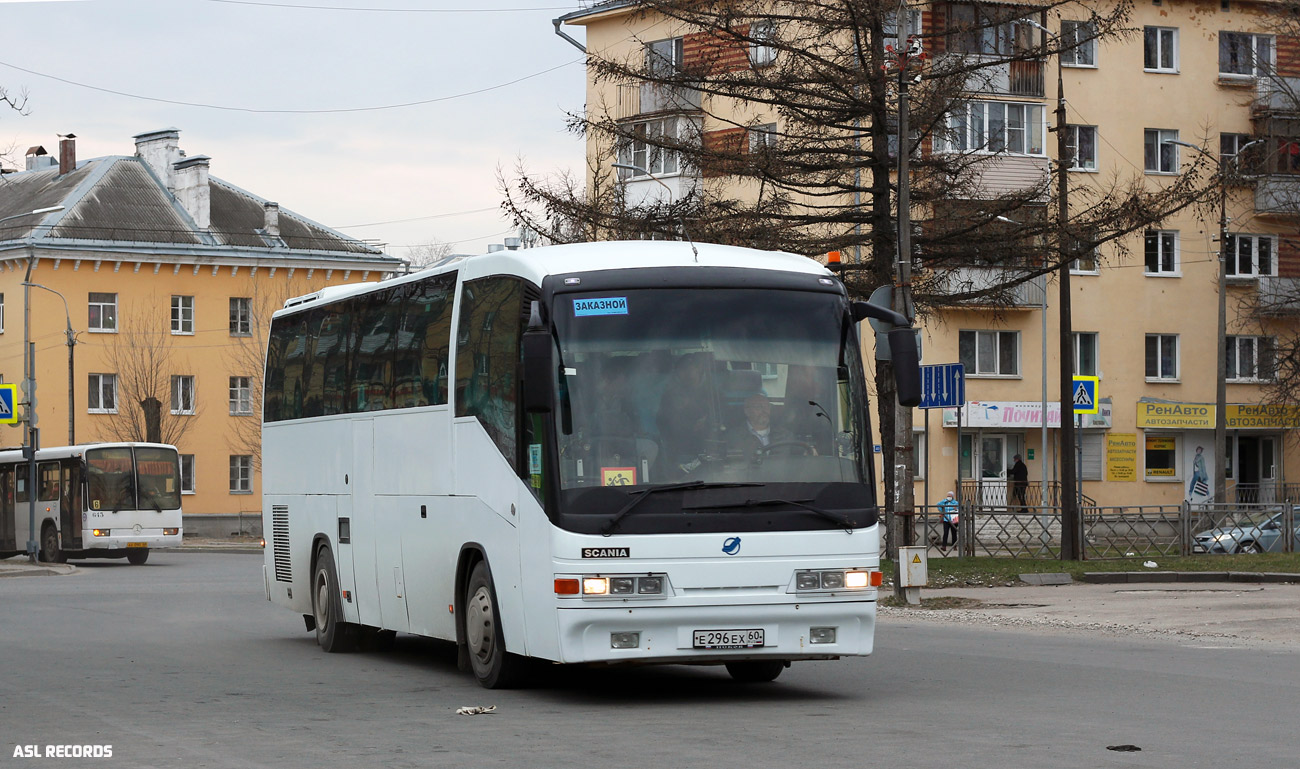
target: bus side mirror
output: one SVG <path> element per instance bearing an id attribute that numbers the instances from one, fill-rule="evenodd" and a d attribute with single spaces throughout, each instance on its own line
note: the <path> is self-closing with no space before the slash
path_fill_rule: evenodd
<path id="1" fill-rule="evenodd" d="M 893 366 L 898 401 L 900 405 L 911 408 L 918 406 L 921 401 L 921 390 L 918 354 L 914 328 L 906 327 L 894 329 L 888 332 L 888 338 Z"/>
<path id="2" fill-rule="evenodd" d="M 549 332 L 541 322 L 539 302 L 533 301 L 529 324 L 522 336 L 523 368 L 523 397 L 525 412 L 530 413 L 547 413 L 552 410 L 554 399 L 553 387 L 555 367 L 552 338 Z"/>

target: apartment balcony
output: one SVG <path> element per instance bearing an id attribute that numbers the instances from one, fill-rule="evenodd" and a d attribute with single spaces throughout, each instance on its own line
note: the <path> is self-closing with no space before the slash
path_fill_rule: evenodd
<path id="1" fill-rule="evenodd" d="M 1300 174 L 1266 173 L 1255 177 L 1255 210 L 1258 215 L 1281 216 L 1300 216 Z"/>
<path id="2" fill-rule="evenodd" d="M 1300 78 L 1290 77 L 1261 77 L 1256 82 L 1256 93 L 1252 105 L 1252 113 L 1257 116 L 1279 114 L 1300 117 Z"/>
<path id="3" fill-rule="evenodd" d="M 617 101 L 614 107 L 614 116 L 616 120 L 627 120 L 664 113 L 674 113 L 697 112 L 701 111 L 701 92 L 697 89 L 653 83 L 618 84 L 617 93 Z"/>
<path id="4" fill-rule="evenodd" d="M 966 90 L 976 93 L 1011 96 L 1041 98 L 1045 97 L 1045 63 L 1041 61 L 1027 60 L 999 61 L 972 74 Z"/>
<path id="5" fill-rule="evenodd" d="M 1258 279 L 1258 291 L 1257 304 L 1262 314 L 1269 316 L 1281 316 L 1300 315 L 1300 279 L 1287 277 L 1279 277 L 1263 276 Z"/>
<path id="6" fill-rule="evenodd" d="M 989 267 L 963 267 L 947 270 L 937 276 L 936 287 L 941 294 L 960 295 L 983 291 L 989 292 L 977 297 L 959 300 L 959 305 L 974 308 L 992 308 L 1029 310 L 1042 307 L 1046 300 L 1046 275 L 1039 275 L 1012 285 L 1006 285 L 1023 277 L 1025 273 L 1016 269 Z"/>

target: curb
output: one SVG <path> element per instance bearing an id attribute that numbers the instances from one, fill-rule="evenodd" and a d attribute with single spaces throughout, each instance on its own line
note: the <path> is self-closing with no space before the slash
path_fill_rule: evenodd
<path id="1" fill-rule="evenodd" d="M 1300 583 L 1300 574 L 1285 573 L 1235 572 L 1085 572 L 1080 578 L 1083 582 L 1095 584 L 1179 583 L 1201 583 L 1218 582 L 1241 583 L 1270 583 L 1279 584 Z"/>

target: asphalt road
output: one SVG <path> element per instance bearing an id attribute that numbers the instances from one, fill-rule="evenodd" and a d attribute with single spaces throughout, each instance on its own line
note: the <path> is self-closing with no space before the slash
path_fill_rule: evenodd
<path id="1" fill-rule="evenodd" d="M 402 635 L 387 654 L 325 655 L 298 617 L 263 600 L 259 556 L 230 553 L 155 552 L 143 568 L 119 562 L 84 562 L 73 576 L 0 580 L 0 766 L 264 767 L 477 766 L 528 767 L 920 767 L 1292 767 L 1300 764 L 1295 704 L 1300 693 L 1300 651 L 1293 646 L 1218 645 L 1197 637 L 952 621 L 895 612 L 884 619 L 872 658 L 796 664 L 772 685 L 737 685 L 718 667 L 556 671 L 530 689 L 489 693 L 457 670 L 451 646 Z M 112 759 L 25 759 L 11 757 L 23 745 L 112 745 Z M 454 714 L 464 705 L 497 705 L 496 713 L 469 717 Z M 1136 745 L 1140 753 L 1107 750 L 1117 745 Z"/>

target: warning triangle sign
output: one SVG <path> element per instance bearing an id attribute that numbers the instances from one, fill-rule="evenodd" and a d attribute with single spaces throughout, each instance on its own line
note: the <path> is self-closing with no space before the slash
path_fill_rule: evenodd
<path id="1" fill-rule="evenodd" d="M 914 555 L 914 557 L 912 563 L 918 564 L 921 563 L 921 559 L 920 559 L 919 555 Z"/>
<path id="2" fill-rule="evenodd" d="M 1091 408 L 1094 404 L 1088 388 L 1084 382 L 1079 382 L 1074 392 L 1073 401 L 1074 406 L 1079 407 Z"/>

